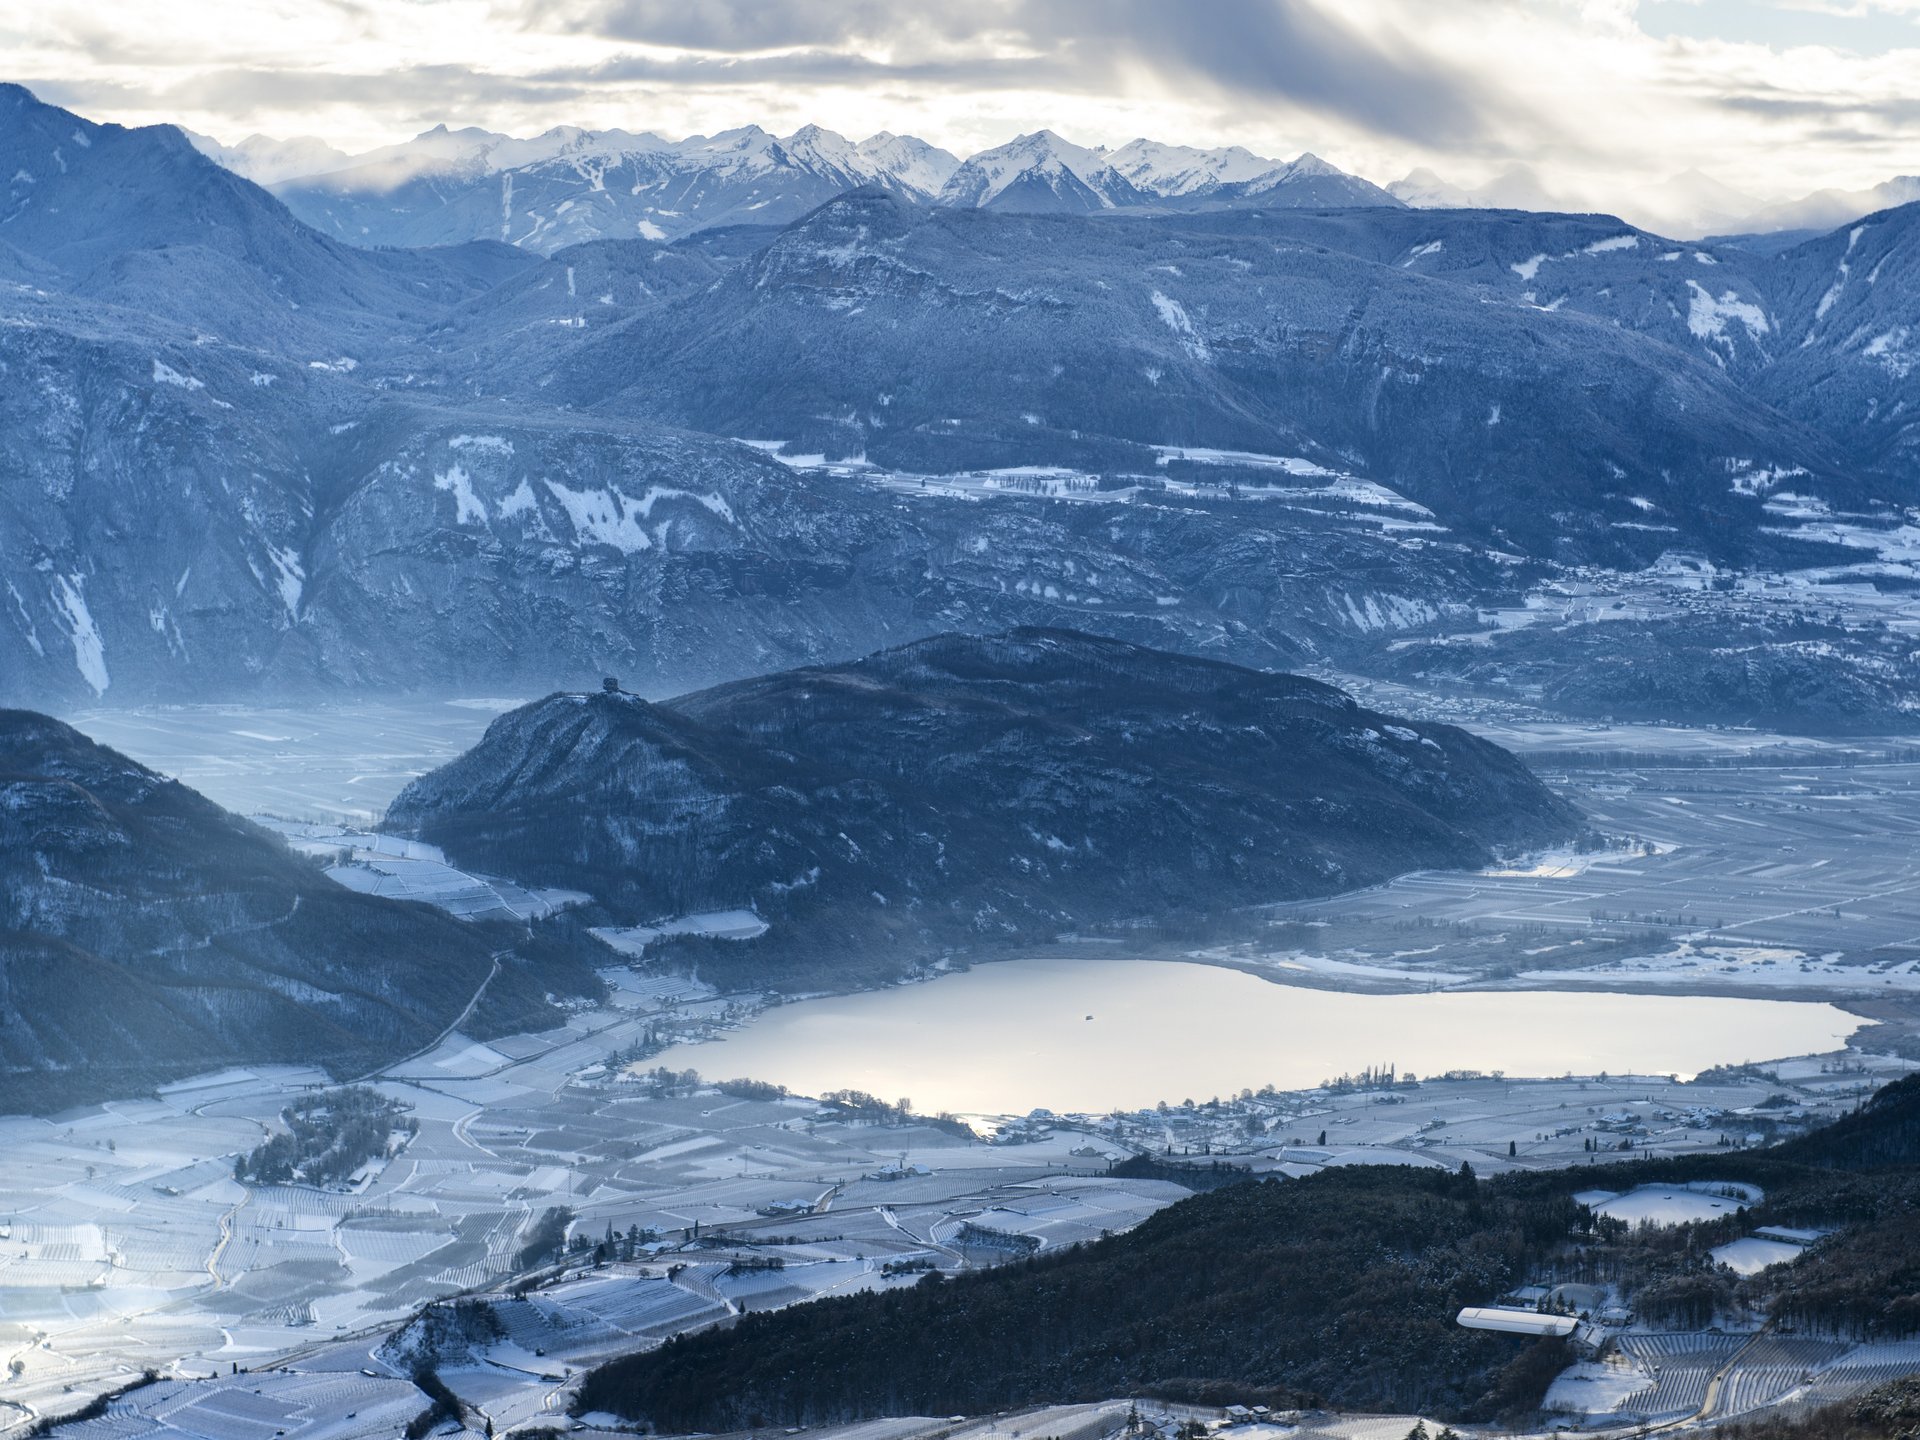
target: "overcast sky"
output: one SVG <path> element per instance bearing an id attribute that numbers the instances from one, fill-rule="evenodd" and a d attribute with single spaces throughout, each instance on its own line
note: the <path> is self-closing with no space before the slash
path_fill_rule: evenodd
<path id="1" fill-rule="evenodd" d="M 1120 144 L 1138 135 L 1190 144 L 1237 144 L 1284 159 L 1307 149 L 1382 183 L 1422 164 L 1467 184 L 1517 161 L 1535 166 L 1550 187 L 1592 204 L 1693 166 L 1765 200 L 1920 171 L 1920 0 L 938 0 L 244 0 L 32 0 L 0 11 L 0 52 L 39 95 L 100 120 L 179 123 L 231 143 L 250 133 L 317 135 L 349 151 L 391 142 L 443 121 L 527 134 L 563 123 L 653 131 L 673 138 L 755 122 L 782 134 L 810 120 L 857 138 L 882 129 L 917 135 L 963 154 L 1045 127 L 1083 144 Z"/>

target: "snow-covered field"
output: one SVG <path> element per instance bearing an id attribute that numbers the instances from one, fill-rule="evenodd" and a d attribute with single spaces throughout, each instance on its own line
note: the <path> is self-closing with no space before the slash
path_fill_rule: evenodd
<path id="1" fill-rule="evenodd" d="M 325 873 L 346 888 L 387 898 L 425 902 L 463 919 L 542 919 L 589 898 L 584 892 L 555 889 L 528 890 L 508 881 L 464 871 L 450 864 L 437 846 L 326 822 L 287 821 L 268 815 L 255 815 L 255 822 L 282 835 L 296 851 L 334 862 Z"/>
<path id="2" fill-rule="evenodd" d="M 1783 991 L 1818 989 L 1880 995 L 1891 989 L 1909 993 L 1920 990 L 1920 956 L 1863 966 L 1843 963 L 1844 951 L 1810 954 L 1791 947 L 1683 942 L 1657 953 L 1617 959 L 1578 971 L 1583 980 L 1606 984 L 1657 987 L 1727 984 Z M 1547 985 L 1565 977 L 1548 972 L 1522 972 L 1521 978 Z"/>
<path id="3" fill-rule="evenodd" d="M 1652 1391 L 1654 1380 L 1623 1355 L 1605 1361 L 1581 1362 L 1561 1373 L 1550 1386 L 1543 1401 L 1543 1409 L 1580 1416 L 1601 1415 L 1619 1411 Z"/>
<path id="4" fill-rule="evenodd" d="M 492 1284 L 510 1274 L 529 1227 L 549 1205 L 573 1207 L 583 1236 L 639 1226 L 678 1236 L 691 1226 L 764 1226 L 769 1208 L 839 1194 L 831 1215 L 780 1214 L 779 1234 L 801 1237 L 774 1284 L 720 1279 L 726 1260 L 677 1287 L 662 1279 L 557 1294 L 577 1315 L 539 1345 L 577 1367 L 595 1345 L 612 1350 L 726 1313 L 885 1284 L 884 1260 L 929 1252 L 926 1226 L 951 1208 L 1034 1207 L 1058 1237 L 1129 1228 L 1173 1195 L 1163 1183 L 1072 1180 L 1075 1151 L 1098 1141 L 1077 1129 L 1010 1152 L 933 1129 L 847 1124 L 806 1101 L 748 1101 L 718 1093 L 662 1098 L 607 1073 L 602 1058 L 691 1011 L 717 1006 L 706 986 L 634 976 L 621 1004 L 575 1015 L 559 1031 L 480 1043 L 456 1034 L 378 1083 L 410 1108 L 420 1130 L 396 1159 L 354 1191 L 236 1184 L 232 1160 L 279 1126 L 279 1109 L 326 1078 L 311 1071 L 235 1070 L 169 1086 L 154 1099 L 119 1102 L 47 1119 L 0 1117 L 6 1320 L 21 1328 L 0 1339 L 0 1364 L 22 1362 L 5 1396 L 42 1414 L 70 1410 L 152 1366 L 169 1375 L 212 1375 L 301 1352 L 333 1378 L 275 1393 L 265 1429 L 191 1430 L 201 1436 L 396 1434 L 364 1367 L 385 1381 L 399 1373 L 375 1356 L 382 1332 L 426 1300 Z M 255 1397 L 156 1389 L 126 1403 L 166 1435 Z M 525 1377 L 497 1387 L 503 1416 L 553 1390 Z M 886 1184 L 865 1180 L 906 1156 L 913 1177 Z M 319 1429 L 320 1408 L 332 1424 L 357 1409 L 368 1426 Z M 876 1218 L 885 1202 L 920 1240 Z"/>
<path id="5" fill-rule="evenodd" d="M 1770 1266 L 1789 1263 L 1799 1258 L 1805 1247 L 1801 1245 L 1757 1235 L 1744 1237 L 1711 1250 L 1714 1259 L 1742 1276 L 1755 1274 Z"/>
<path id="6" fill-rule="evenodd" d="M 592 928 L 589 932 L 618 953 L 636 959 L 643 955 L 648 945 L 661 938 L 694 935 L 725 939 L 749 940 L 767 932 L 768 925 L 750 910 L 732 910 L 695 913 L 660 921 L 648 926 Z"/>
<path id="7" fill-rule="evenodd" d="M 1257 1168 L 1300 1175 L 1329 1164 L 1405 1163 L 1482 1171 L 1572 1161 L 1601 1115 L 1630 1114 L 1651 1124 L 1688 1106 L 1738 1110 L 1773 1093 L 1772 1080 L 1736 1079 L 1681 1086 L 1662 1078 L 1431 1081 L 1399 1093 L 1306 1091 L 1266 1101 L 1272 1124 L 1253 1139 L 1240 1119 L 1185 1106 L 1128 1117 L 1127 1143 L 1113 1115 L 1014 1121 L 1027 1144 L 974 1144 L 929 1126 L 849 1122 L 804 1099 L 749 1100 L 711 1089 L 667 1098 L 609 1072 L 603 1058 L 680 1016 L 725 1013 L 726 1000 L 688 982 L 627 975 L 619 1003 L 572 1016 L 559 1031 L 480 1042 L 459 1035 L 395 1069 L 380 1087 L 411 1107 L 420 1132 L 371 1182 L 352 1192 L 236 1185 L 231 1158 L 274 1128 L 279 1108 L 322 1077 L 297 1071 L 231 1071 L 168 1087 L 160 1096 L 45 1120 L 0 1119 L 0 1215 L 10 1217 L 6 1317 L 45 1335 L 46 1344 L 0 1350 L 26 1367 L 10 1394 L 42 1410 L 75 1406 L 149 1365 L 189 1376 L 266 1366 L 297 1352 L 296 1372 L 333 1377 L 310 1388 L 346 1420 L 356 1381 L 404 1374 L 380 1356 L 383 1334 L 425 1300 L 501 1281 L 534 1220 L 549 1206 L 569 1205 L 588 1239 L 638 1226 L 677 1246 L 695 1227 L 776 1235 L 784 1270 L 730 1274 L 726 1252 L 669 1253 L 582 1276 L 509 1308 L 509 1338 L 459 1370 L 461 1390 L 501 1423 L 546 1412 L 568 1375 L 599 1357 L 729 1313 L 913 1281 L 883 1273 L 887 1259 L 951 1259 L 961 1216 L 1060 1246 L 1128 1228 L 1182 1193 L 1166 1183 L 1094 1174 L 1114 1155 L 1148 1145 L 1237 1145 Z M 1726 1197 L 1671 1187 L 1596 1200 L 1629 1214 L 1690 1216 Z M 1660 1139 L 1663 1153 L 1713 1149 L 1714 1134 L 1678 1129 Z M 139 1414 L 172 1425 L 157 1407 L 198 1403 L 219 1385 L 183 1401 L 156 1390 Z M 271 1427 L 300 1418 L 289 1389 Z"/>
<path id="8" fill-rule="evenodd" d="M 1757 1202 L 1758 1194 L 1740 1198 L 1712 1193 L 1706 1188 L 1666 1186 L 1645 1186 L 1595 1205 L 1596 1212 L 1634 1224 L 1676 1225 L 1729 1216 L 1744 1206 Z"/>
<path id="9" fill-rule="evenodd" d="M 1422 980 L 1452 987 L 1464 983 L 1526 988 L 1819 996 L 1838 1000 L 1920 993 L 1920 853 L 1886 839 L 1920 825 L 1920 769 L 1898 745 L 1855 742 L 1851 747 L 1752 734 L 1615 732 L 1507 723 L 1470 726 L 1552 765 L 1544 777 L 1616 843 L 1585 855 L 1556 851 L 1503 863 L 1480 872 L 1420 872 L 1361 893 L 1274 908 L 1275 919 L 1330 927 L 1314 954 L 1374 969 L 1379 984 Z M 1408 924 L 1426 927 L 1423 940 L 1408 935 Z"/>

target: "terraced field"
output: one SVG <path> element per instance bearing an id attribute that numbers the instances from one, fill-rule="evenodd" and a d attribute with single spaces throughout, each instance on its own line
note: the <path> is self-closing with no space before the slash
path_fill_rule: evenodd
<path id="1" fill-rule="evenodd" d="M 1722 1383 L 1712 1411 L 1714 1419 L 1740 1415 L 1776 1401 L 1807 1381 L 1820 1369 L 1845 1351 L 1846 1347 L 1838 1342 L 1769 1335 L 1761 1337 L 1745 1350 Z"/>
<path id="2" fill-rule="evenodd" d="M 1817 1372 L 1801 1391 L 1789 1395 L 1783 1407 L 1791 1413 L 1805 1413 L 1852 1397 L 1880 1385 L 1920 1372 L 1920 1341 L 1899 1341 L 1856 1346 L 1846 1350 Z"/>
<path id="3" fill-rule="evenodd" d="M 1654 1388 L 1636 1401 L 1635 1411 L 1649 1418 L 1666 1418 L 1694 1413 L 1705 1403 L 1711 1379 L 1744 1343 L 1744 1337 L 1689 1333 L 1666 1335 L 1627 1335 L 1619 1337 L 1618 1346 L 1654 1377 Z"/>

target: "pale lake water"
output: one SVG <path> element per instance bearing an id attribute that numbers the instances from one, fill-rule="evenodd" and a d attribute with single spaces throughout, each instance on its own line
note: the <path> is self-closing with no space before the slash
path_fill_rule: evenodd
<path id="1" fill-rule="evenodd" d="M 1692 1075 L 1711 1066 L 1834 1051 L 1864 1022 L 1832 1005 L 1816 1002 L 1549 991 L 1356 994 L 1283 985 L 1244 972 L 1199 963 L 1047 958 L 986 965 L 926 983 L 861 994 L 799 1001 L 770 1010 L 723 1039 L 674 1047 L 647 1064 L 697 1070 L 708 1079 L 752 1078 L 780 1084 L 802 1095 L 855 1087 L 891 1100 L 906 1097 L 921 1113 L 1016 1114 L 1035 1108 L 1094 1113 L 1234 1094 L 1246 1088 L 1307 1089 L 1330 1077 L 1386 1062 L 1423 1076 L 1465 1067 L 1520 1076 L 1613 1073 Z"/>

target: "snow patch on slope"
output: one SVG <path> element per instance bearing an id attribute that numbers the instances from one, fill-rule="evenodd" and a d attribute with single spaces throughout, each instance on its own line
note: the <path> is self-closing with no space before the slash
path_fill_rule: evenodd
<path id="1" fill-rule="evenodd" d="M 1151 294 L 1151 301 L 1161 320 L 1181 340 L 1182 348 L 1195 359 L 1204 361 L 1210 358 L 1208 348 L 1196 331 L 1187 312 L 1178 302 L 1156 289 Z"/>
<path id="2" fill-rule="evenodd" d="M 1909 344 L 1909 330 L 1903 325 L 1876 336 L 1865 345 L 1861 352 L 1864 356 L 1878 361 L 1888 374 L 1897 379 L 1905 379 L 1920 361 L 1920 355 Z"/>
<path id="3" fill-rule="evenodd" d="M 537 510 L 537 500 L 527 480 L 523 476 L 513 492 L 496 502 L 496 513 L 501 519 L 511 518 L 524 513 Z"/>
<path id="4" fill-rule="evenodd" d="M 493 435 L 476 435 L 460 434 L 449 438 L 448 444 L 451 449 L 475 451 L 510 456 L 514 454 L 514 448 L 511 442 L 504 437 Z"/>
<path id="5" fill-rule="evenodd" d="M 1837 265 L 1837 276 L 1816 306 L 1815 322 L 1823 320 L 1844 290 L 1850 275 L 1850 257 L 1867 227 L 1861 224 L 1851 230 L 1845 250 Z M 1803 347 L 1813 343 L 1814 336 L 1810 332 L 1803 341 Z"/>
<path id="6" fill-rule="evenodd" d="M 152 362 L 152 380 L 156 383 L 163 383 L 190 391 L 204 389 L 204 382 L 196 378 L 183 374 L 156 358 Z"/>
<path id="7" fill-rule="evenodd" d="M 291 621 L 298 621 L 298 610 L 304 587 L 304 571 L 297 552 L 290 548 L 282 548 L 267 542 L 265 548 L 270 561 L 274 567 L 276 578 L 275 588 Z"/>
<path id="8" fill-rule="evenodd" d="M 1726 345 L 1731 349 L 1732 337 L 1727 334 L 1729 323 L 1738 323 L 1746 329 L 1750 338 L 1757 340 L 1771 330 L 1769 319 L 1759 305 L 1743 300 L 1736 290 L 1726 290 L 1717 299 L 1696 281 L 1688 279 L 1690 301 L 1687 322 L 1689 330 L 1696 338 Z"/>
<path id="9" fill-rule="evenodd" d="M 12 600 L 25 633 L 27 644 L 36 657 L 44 658 L 45 651 L 24 599 L 11 582 L 5 582 L 7 591 Z"/>
<path id="10" fill-rule="evenodd" d="M 73 649 L 76 668 L 97 697 L 103 695 L 111 683 L 104 657 L 104 643 L 84 597 L 84 576 L 56 576 L 50 593 L 58 618 L 63 622 Z"/>
<path id="11" fill-rule="evenodd" d="M 485 526 L 487 519 L 487 511 L 484 503 L 473 490 L 470 475 L 464 467 L 456 464 L 444 472 L 436 473 L 433 478 L 434 488 L 439 491 L 451 491 L 456 503 L 456 523 L 464 525 L 471 520 Z"/>

